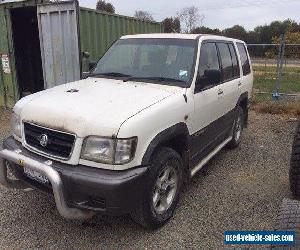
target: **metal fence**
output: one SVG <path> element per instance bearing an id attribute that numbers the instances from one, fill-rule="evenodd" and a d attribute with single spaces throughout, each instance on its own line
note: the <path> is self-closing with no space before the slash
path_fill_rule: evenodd
<path id="1" fill-rule="evenodd" d="M 254 71 L 254 94 L 257 100 L 267 100 L 276 99 L 274 100 L 285 99 L 300 100 L 300 44 L 286 44 L 283 36 L 280 44 L 249 44 L 247 45 L 252 62 Z"/>

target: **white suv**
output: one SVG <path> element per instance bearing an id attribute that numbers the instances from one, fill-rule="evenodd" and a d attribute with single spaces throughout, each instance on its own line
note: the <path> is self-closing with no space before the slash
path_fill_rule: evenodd
<path id="1" fill-rule="evenodd" d="M 115 42 L 99 61 L 87 79 L 55 87 L 23 98 L 15 105 L 12 120 L 13 135 L 4 141 L 0 154 L 0 182 L 7 187 L 20 188 L 32 187 L 53 193 L 58 210 L 63 217 L 73 219 L 83 219 L 91 217 L 96 213 L 115 215 L 130 213 L 137 222 L 148 228 L 156 228 L 163 225 L 173 214 L 178 202 L 183 183 L 188 181 L 217 153 L 225 146 L 233 148 L 239 146 L 243 129 L 247 123 L 253 80 L 252 69 L 245 42 L 224 37 L 205 35 L 161 34 L 125 36 Z M 9 178 L 10 174 L 14 174 L 14 179 Z"/>

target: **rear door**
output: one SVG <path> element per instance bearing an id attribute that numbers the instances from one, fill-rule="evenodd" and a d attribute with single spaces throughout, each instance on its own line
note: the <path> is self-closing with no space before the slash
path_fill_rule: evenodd
<path id="1" fill-rule="evenodd" d="M 233 43 L 229 42 L 218 42 L 217 45 L 219 52 L 220 59 L 222 71 L 222 84 L 219 85 L 220 92 L 219 99 L 220 106 L 222 107 L 221 116 L 225 116 L 234 109 L 237 103 L 239 93 L 238 89 L 240 78 L 240 70 L 238 62 L 237 55 Z"/>
<path id="2" fill-rule="evenodd" d="M 222 126 L 219 126 L 220 131 L 222 134 L 221 138 L 224 140 L 228 137 L 233 125 L 233 123 L 235 116 L 235 108 L 238 100 L 239 92 L 240 71 L 236 52 L 233 43 L 225 41 L 218 41 L 217 44 L 220 59 L 222 74 L 222 83 L 217 87 L 219 88 L 218 95 L 218 103 L 220 119 L 219 120 L 219 124 Z"/>
<path id="3" fill-rule="evenodd" d="M 78 5 L 77 1 L 70 1 L 66 2 L 63 2 L 38 5 L 37 11 L 39 27 L 39 32 L 41 48 L 41 52 L 43 67 L 43 73 L 45 85 L 45 88 L 50 88 L 62 84 L 80 79 L 81 74 L 79 45 L 78 24 Z"/>

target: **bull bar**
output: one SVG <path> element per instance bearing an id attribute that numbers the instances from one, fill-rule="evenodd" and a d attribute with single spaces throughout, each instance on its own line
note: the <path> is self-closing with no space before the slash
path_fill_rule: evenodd
<path id="1" fill-rule="evenodd" d="M 19 180 L 12 180 L 8 178 L 7 173 L 7 161 L 12 162 L 16 164 L 29 169 L 40 173 L 48 178 L 52 186 L 53 193 L 57 209 L 61 216 L 67 219 L 79 219 L 83 220 L 88 219 L 94 216 L 96 214 L 92 211 L 87 211 L 69 207 L 67 204 L 64 193 L 63 184 L 62 180 L 59 173 L 52 167 L 52 161 L 41 162 L 22 155 L 22 150 L 17 150 L 13 151 L 5 149 L 0 149 L 0 183 L 4 186 L 8 188 L 19 189 L 25 189 L 29 187 L 24 183 Z"/>

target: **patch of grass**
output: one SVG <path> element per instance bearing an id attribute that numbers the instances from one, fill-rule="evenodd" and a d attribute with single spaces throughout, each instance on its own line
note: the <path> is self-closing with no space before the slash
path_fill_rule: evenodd
<path id="1" fill-rule="evenodd" d="M 253 104 L 252 107 L 256 112 L 263 113 L 283 115 L 287 115 L 300 116 L 300 101 L 296 99 L 292 100 L 285 97 L 279 101 L 273 101 L 271 93 L 274 93 L 277 76 L 276 70 L 277 70 L 276 65 L 272 66 L 269 65 L 265 67 L 264 65 L 253 65 L 254 73 L 254 88 L 252 100 Z M 284 93 L 291 94 L 300 93 L 300 67 L 293 66 L 284 67 L 284 73 L 282 77 L 282 82 L 280 86 L 279 92 Z"/>
<path id="2" fill-rule="evenodd" d="M 272 72 L 276 73 L 277 69 L 277 67 L 276 65 L 272 66 L 266 65 L 268 66 L 260 65 L 253 65 L 253 70 L 257 72 Z M 300 64 L 299 67 L 293 66 L 287 66 L 283 68 L 283 72 L 292 73 L 300 73 Z"/>
<path id="3" fill-rule="evenodd" d="M 254 105 L 264 102 L 272 101 L 272 97 L 271 94 L 267 94 L 263 93 L 265 94 L 259 93 L 259 94 L 254 92 L 252 96 L 252 105 Z"/>
<path id="4" fill-rule="evenodd" d="M 273 114 L 280 115 L 288 115 L 299 116 L 300 114 L 300 102 L 298 101 L 291 102 L 289 101 L 263 101 L 265 102 L 255 103 L 254 102 L 253 108 L 256 112 L 263 113 Z"/>
<path id="5" fill-rule="evenodd" d="M 254 88 L 259 91 L 262 92 L 273 92 L 275 88 L 276 78 L 276 76 L 272 74 L 263 74 L 265 75 L 255 76 L 254 81 Z M 290 93 L 288 94 L 295 93 L 299 93 L 300 91 L 300 75 L 284 75 L 280 87 L 280 92 L 285 93 Z"/>

